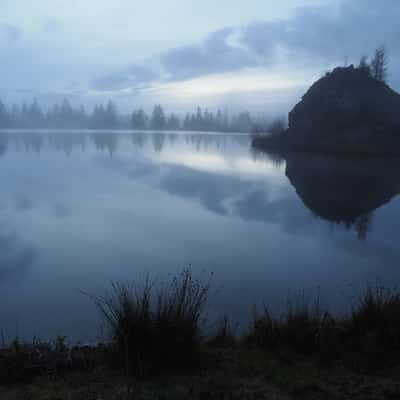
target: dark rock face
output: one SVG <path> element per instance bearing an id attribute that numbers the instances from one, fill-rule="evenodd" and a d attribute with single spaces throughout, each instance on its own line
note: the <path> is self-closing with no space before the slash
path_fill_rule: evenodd
<path id="1" fill-rule="evenodd" d="M 285 139 L 291 147 L 308 149 L 341 151 L 380 152 L 400 152 L 400 96 L 385 84 L 376 80 L 363 70 L 351 66 L 346 68 L 337 68 L 332 72 L 327 74 L 313 85 L 289 114 L 289 128 Z"/>
<path id="2" fill-rule="evenodd" d="M 400 95 L 395 92 L 384 83 L 372 78 L 367 71 L 351 67 L 338 67 L 313 84 L 301 100 L 288 115 L 289 128 L 285 133 L 256 138 L 253 143 L 255 147 L 288 151 L 309 151 L 330 153 L 387 154 L 393 154 L 400 155 Z"/>

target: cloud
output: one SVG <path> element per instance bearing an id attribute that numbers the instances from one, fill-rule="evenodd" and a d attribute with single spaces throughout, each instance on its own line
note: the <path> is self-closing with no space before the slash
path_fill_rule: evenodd
<path id="1" fill-rule="evenodd" d="M 132 87 L 142 86 L 160 78 L 159 74 L 153 70 L 151 66 L 145 66 L 137 64 L 134 64 L 121 71 L 114 73 L 95 79 L 92 83 L 92 88 L 98 90 L 118 90 L 127 88 Z"/>
<path id="2" fill-rule="evenodd" d="M 200 43 L 173 48 L 165 51 L 149 59 L 144 64 L 134 64 L 127 68 L 115 73 L 95 79 L 92 84 L 92 87 L 97 90 L 118 90 L 126 88 L 133 88 L 153 82 L 163 80 L 163 81 L 174 82 L 207 75 L 232 71 L 247 67 L 254 67 L 258 65 L 258 61 L 254 54 L 239 46 L 228 42 L 234 33 L 234 28 L 225 28 L 211 33 Z"/>
<path id="3" fill-rule="evenodd" d="M 398 21 L 400 17 L 400 3 L 392 0 L 385 0 L 378 3 L 371 0 L 355 0 L 345 2 L 337 7 L 309 7 L 299 10 L 292 19 L 275 22 L 254 22 L 243 28 L 241 38 L 242 42 L 250 49 L 262 55 L 270 55 L 274 49 L 281 48 L 291 56 L 289 60 L 308 59 L 312 64 L 315 60 L 329 62 L 342 62 L 347 56 L 351 59 L 357 58 L 365 52 L 370 52 L 376 47 L 383 43 L 387 45 L 394 57 L 398 57 L 397 43 L 400 32 Z"/>
<path id="4" fill-rule="evenodd" d="M 18 27 L 14 25 L 8 24 L 2 24 L 4 25 L 0 25 L 0 37 L 3 37 L 6 41 L 8 43 L 12 43 L 16 42 L 21 38 L 22 34 L 22 30 Z"/>
<path id="5" fill-rule="evenodd" d="M 51 17 L 50 18 L 46 18 L 44 22 L 43 23 L 43 31 L 45 34 L 52 35 L 60 33 L 62 30 L 62 24 L 57 18 Z"/>
<path id="6" fill-rule="evenodd" d="M 333 5 L 304 7 L 296 12 L 291 18 L 272 21 L 255 21 L 244 26 L 224 28 L 208 34 L 203 41 L 166 50 L 148 59 L 145 64 L 131 65 L 132 73 L 127 69 L 94 81 L 94 87 L 104 90 L 111 90 L 139 86 L 150 81 L 173 82 L 188 80 L 203 76 L 241 71 L 250 68 L 261 67 L 267 69 L 279 66 L 297 68 L 324 69 L 345 61 L 357 62 L 362 54 L 370 54 L 378 45 L 386 44 L 395 70 L 400 58 L 400 50 L 397 45 L 400 34 L 400 2 L 393 0 L 385 0 L 378 2 L 371 0 L 352 0 Z M 400 83 L 400 76 L 393 72 L 393 81 Z M 155 64 L 159 69 L 158 74 L 152 69 Z"/>
<path id="7" fill-rule="evenodd" d="M 15 210 L 21 212 L 25 212 L 31 210 L 33 207 L 33 202 L 31 198 L 25 195 L 24 195 L 16 197 L 18 198 L 16 200 Z"/>
<path id="8" fill-rule="evenodd" d="M 61 203 L 57 203 L 53 205 L 53 209 L 54 215 L 58 218 L 66 218 L 70 216 L 71 215 L 71 211 L 69 207 L 65 204 Z"/>
<path id="9" fill-rule="evenodd" d="M 169 50 L 160 55 L 160 61 L 162 66 L 173 81 L 197 77 L 216 73 L 229 72 L 248 67 L 256 67 L 258 64 L 257 57 L 246 49 L 228 42 L 234 33 L 234 28 L 226 28 L 209 34 L 203 42 L 197 45 L 185 46 Z"/>

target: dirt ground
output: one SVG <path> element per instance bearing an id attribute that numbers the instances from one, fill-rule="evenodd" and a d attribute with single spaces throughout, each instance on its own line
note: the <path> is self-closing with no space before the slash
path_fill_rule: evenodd
<path id="1" fill-rule="evenodd" d="M 60 375 L 48 375 L 37 378 L 32 382 L 10 387 L 0 387 L 0 400 L 153 400 L 209 399 L 213 400 L 266 399 L 276 400 L 297 399 L 348 399 L 365 400 L 400 399 L 400 370 L 385 371 L 378 375 L 358 374 L 337 366 L 333 369 L 322 369 L 312 360 L 285 361 L 256 351 L 244 350 L 219 350 L 213 356 L 215 361 L 212 365 L 192 373 L 171 374 L 149 380 L 129 380 L 120 373 L 99 368 L 89 372 L 71 372 Z"/>

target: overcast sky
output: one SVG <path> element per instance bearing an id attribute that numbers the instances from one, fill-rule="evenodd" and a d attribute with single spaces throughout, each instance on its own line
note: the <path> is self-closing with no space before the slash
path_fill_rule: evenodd
<path id="1" fill-rule="evenodd" d="M 237 109 L 285 111 L 298 99 L 304 89 L 324 72 L 336 65 L 357 61 L 363 53 L 370 54 L 379 44 L 386 44 L 391 61 L 390 84 L 400 90 L 399 62 L 400 58 L 400 0 L 207 0 L 192 2 L 185 0 L 33 0 L 0 0 L 0 47 L 1 53 L 0 96 L 9 101 L 37 98 L 44 104 L 67 96 L 75 103 L 91 104 L 111 98 L 124 110 L 142 105 L 146 107 L 160 101 L 173 111 L 191 109 L 196 104 Z"/>

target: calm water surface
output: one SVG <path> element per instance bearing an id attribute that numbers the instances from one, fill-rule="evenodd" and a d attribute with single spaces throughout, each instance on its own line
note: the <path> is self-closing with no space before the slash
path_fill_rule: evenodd
<path id="1" fill-rule="evenodd" d="M 398 245 L 400 205 L 400 160 L 337 159 L 299 156 L 286 159 L 253 153 L 248 136 L 228 134 L 183 134 L 88 132 L 1 132 L 0 137 L 0 329 L 9 338 L 17 333 L 24 338 L 49 337 L 61 333 L 73 340 L 94 340 L 99 330 L 99 316 L 90 301 L 80 291 L 101 295 L 112 280 L 130 281 L 143 278 L 147 272 L 159 277 L 179 272 L 190 263 L 195 274 L 206 277 L 213 271 L 213 290 L 209 310 L 210 317 L 219 314 L 228 314 L 244 325 L 251 315 L 252 304 L 265 301 L 278 313 L 289 292 L 313 297 L 317 292 L 332 311 L 345 311 L 357 290 L 378 277 L 391 287 L 400 282 L 400 250 Z"/>

